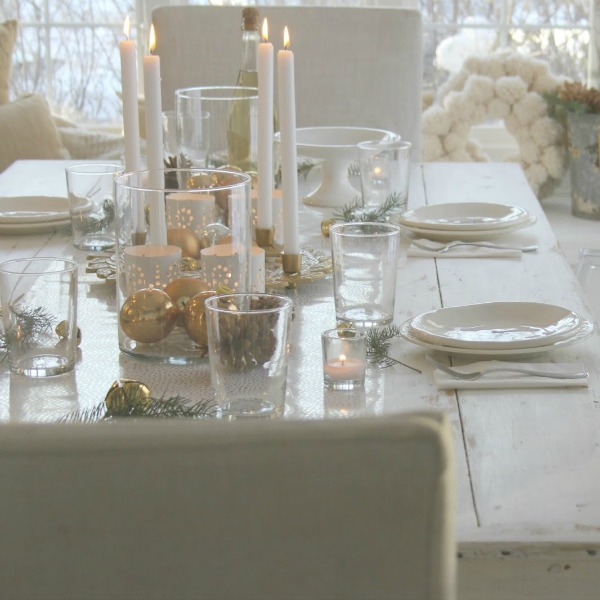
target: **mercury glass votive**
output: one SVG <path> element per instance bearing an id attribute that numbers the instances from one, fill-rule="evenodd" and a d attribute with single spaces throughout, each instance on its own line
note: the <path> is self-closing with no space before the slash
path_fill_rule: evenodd
<path id="1" fill-rule="evenodd" d="M 322 341 L 324 384 L 326 388 L 336 390 L 350 390 L 364 386 L 367 362 L 366 355 L 367 345 L 366 332 L 352 329 L 331 329 L 323 332 L 321 337 Z"/>

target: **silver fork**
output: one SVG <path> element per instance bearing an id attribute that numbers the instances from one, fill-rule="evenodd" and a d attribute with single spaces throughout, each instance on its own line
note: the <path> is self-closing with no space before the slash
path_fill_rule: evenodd
<path id="1" fill-rule="evenodd" d="M 516 246 L 505 245 L 482 241 L 476 242 L 466 242 L 458 241 L 450 242 L 444 245 L 437 247 L 413 239 L 412 242 L 416 247 L 436 253 L 443 253 L 448 251 L 453 248 L 461 246 L 472 246 L 508 250 L 518 250 L 524 252 L 536 251 L 539 247 L 538 245 Z"/>
<path id="2" fill-rule="evenodd" d="M 511 373 L 520 373 L 528 375 L 535 376 L 559 379 L 583 379 L 588 378 L 589 374 L 585 371 L 579 372 L 550 372 L 531 368 L 507 367 L 491 367 L 483 369 L 479 371 L 474 371 L 467 373 L 458 371 L 440 362 L 428 355 L 426 358 L 433 366 L 458 379 L 465 380 L 476 380 L 489 373 L 498 373 L 502 372 Z"/>

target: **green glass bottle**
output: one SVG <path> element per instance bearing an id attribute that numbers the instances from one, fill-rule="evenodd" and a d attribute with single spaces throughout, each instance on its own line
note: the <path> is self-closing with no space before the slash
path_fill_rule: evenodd
<path id="1" fill-rule="evenodd" d="M 255 95 L 257 91 L 250 91 L 245 88 L 258 88 L 258 45 L 260 41 L 259 30 L 259 13 L 257 7 L 245 7 L 242 12 L 242 61 L 236 84 L 237 89 L 233 95 L 234 100 L 230 109 L 228 133 L 228 155 L 229 163 L 245 171 L 256 170 L 256 165 L 252 158 L 252 149 L 256 147 L 256 137 L 257 133 L 252 126 L 251 111 L 252 105 L 250 100 L 245 100 L 248 96 Z"/>

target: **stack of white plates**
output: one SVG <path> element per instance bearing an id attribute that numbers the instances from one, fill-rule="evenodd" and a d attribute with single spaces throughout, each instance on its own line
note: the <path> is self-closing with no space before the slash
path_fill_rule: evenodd
<path id="1" fill-rule="evenodd" d="M 492 302 L 444 308 L 421 314 L 405 322 L 401 328 L 401 334 L 406 339 L 429 349 L 458 354 L 473 354 L 485 356 L 506 356 L 543 353 L 583 339 L 593 331 L 592 323 L 579 317 L 576 313 L 560 306 L 533 302 Z"/>
<path id="2" fill-rule="evenodd" d="M 500 204 L 477 202 L 459 202 L 424 206 L 405 212 L 400 219 L 400 226 L 415 237 L 421 237 L 443 241 L 459 240 L 464 241 L 475 241 L 500 236 L 535 223 L 535 218 L 525 209 L 515 206 Z"/>
<path id="3" fill-rule="evenodd" d="M 68 199 L 61 197 L 37 196 L 25 196 L 21 197 L 0 197 L 0 233 L 6 235 L 40 233 L 70 224 L 70 217 Z M 92 202 L 86 199 L 82 199 L 79 209 L 84 211 L 92 209 Z"/>

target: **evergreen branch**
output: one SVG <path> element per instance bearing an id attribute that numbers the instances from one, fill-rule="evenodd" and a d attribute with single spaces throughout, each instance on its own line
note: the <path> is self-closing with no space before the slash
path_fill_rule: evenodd
<path id="1" fill-rule="evenodd" d="M 388 196 L 382 205 L 378 208 L 367 210 L 363 210 L 363 204 L 361 198 L 356 198 L 348 205 L 342 207 L 334 212 L 332 217 L 335 222 L 339 221 L 346 222 L 385 222 L 392 211 L 400 207 L 402 203 L 400 194 L 394 192 Z"/>
<path id="2" fill-rule="evenodd" d="M 106 197 L 102 202 L 100 208 L 102 214 L 96 215 L 92 215 L 82 220 L 78 228 L 81 233 L 86 234 L 95 233 L 101 231 L 113 223 L 115 216 L 115 207 L 112 198 Z"/>
<path id="3" fill-rule="evenodd" d="M 399 364 L 420 374 L 420 370 L 390 356 L 389 351 L 392 339 L 400 335 L 399 327 L 395 325 L 390 325 L 382 328 L 374 328 L 368 331 L 367 336 L 367 360 L 381 368 L 386 368 L 394 365 Z"/>
<path id="4" fill-rule="evenodd" d="M 65 423 L 89 423 L 103 421 L 112 421 L 123 417 L 152 418 L 207 418 L 212 416 L 215 410 L 215 403 L 209 400 L 202 400 L 190 405 L 187 400 L 179 395 L 167 398 L 148 398 L 138 393 L 132 394 L 125 393 L 123 402 L 110 404 L 110 409 L 104 401 L 91 409 L 76 411 L 70 413 L 61 418 L 58 422 Z"/>

